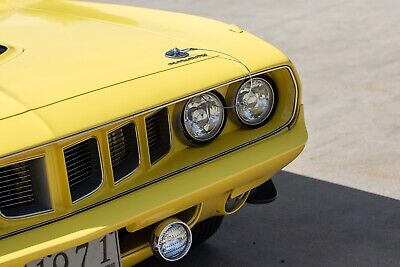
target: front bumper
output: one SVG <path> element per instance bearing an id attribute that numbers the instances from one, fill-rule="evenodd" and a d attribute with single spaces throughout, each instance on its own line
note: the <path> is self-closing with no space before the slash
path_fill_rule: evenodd
<path id="1" fill-rule="evenodd" d="M 122 228 L 139 229 L 157 222 L 188 208 L 225 194 L 238 195 L 262 183 L 293 160 L 303 150 L 307 137 L 307 133 L 304 120 L 303 109 L 301 105 L 296 123 L 290 129 L 286 129 L 275 135 L 195 168 L 191 169 L 127 195 L 59 221 L 55 222 L 24 232 L 0 240 L 0 266 L 22 266 L 31 261 L 78 245 L 98 238 L 106 234 Z M 140 261 L 152 254 L 149 249 L 145 249 L 122 258 L 124 266 Z M 215 207 L 214 211 L 218 213 L 219 208 Z M 208 215 L 203 215 L 203 219 Z"/>

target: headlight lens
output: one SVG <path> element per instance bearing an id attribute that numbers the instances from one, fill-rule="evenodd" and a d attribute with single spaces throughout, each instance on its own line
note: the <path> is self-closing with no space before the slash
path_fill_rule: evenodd
<path id="1" fill-rule="evenodd" d="M 186 136 L 192 143 L 203 143 L 208 142 L 217 137 L 220 132 L 221 132 L 226 119 L 223 100 L 214 93 L 209 92 L 192 98 L 187 101 L 183 109 L 182 118 L 183 129 Z"/>
<path id="2" fill-rule="evenodd" d="M 238 90 L 234 101 L 236 114 L 241 123 L 246 126 L 253 127 L 261 126 L 267 119 L 271 114 L 274 107 L 275 98 L 273 89 L 271 85 L 267 80 L 260 78 L 253 78 L 251 82 L 251 80 L 246 81 Z"/>

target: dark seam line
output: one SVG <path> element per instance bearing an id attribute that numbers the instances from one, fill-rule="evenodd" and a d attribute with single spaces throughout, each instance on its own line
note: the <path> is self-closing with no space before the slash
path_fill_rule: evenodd
<path id="1" fill-rule="evenodd" d="M 269 137 L 279 132 L 288 126 L 283 126 L 269 133 L 257 138 L 237 146 L 203 160 L 191 165 L 177 170 L 165 175 L 159 177 L 153 180 L 138 186 L 130 189 L 108 198 L 78 210 L 62 216 L 22 229 L 2 235 L 0 236 L 0 240 L 18 234 L 43 226 L 62 220 L 91 209 L 131 193 L 150 185 L 157 183 L 166 179 L 170 177 L 194 168 L 213 160 L 245 147 L 253 144 Z M 283 124 L 286 125 L 290 122 Z"/>
<path id="2" fill-rule="evenodd" d="M 175 69 L 200 62 L 212 59 L 217 57 L 219 56 L 209 56 L 206 58 L 200 59 L 196 61 L 190 62 L 186 64 L 158 71 L 148 74 L 129 79 L 119 82 L 115 83 L 95 89 L 89 91 L 84 93 L 79 94 L 56 101 L 36 108 L 29 109 L 25 111 L 5 117 L 0 119 L 0 121 L 24 114 L 33 111 L 48 107 L 53 105 L 79 97 L 109 88 L 115 86 L 129 82 L 139 79 L 143 78 Z"/>
<path id="3" fill-rule="evenodd" d="M 83 208 L 56 218 L 40 223 L 18 230 L 2 235 L 0 235 L 0 240 L 18 234 L 43 226 L 68 218 L 72 216 L 91 209 L 100 205 L 108 202 L 136 191 L 147 186 L 151 185 L 168 178 L 172 176 L 191 169 L 235 151 L 258 142 L 271 136 L 277 133 L 286 128 L 289 130 L 291 129 L 292 123 L 297 121 L 297 115 L 298 107 L 295 106 L 294 108 L 292 117 L 284 124 L 280 127 L 271 132 L 261 136 L 257 138 L 232 148 L 191 165 L 177 170 L 165 175 L 159 177 L 153 180 L 143 184 L 120 193 L 111 197 L 98 202 Z M 298 103 L 299 99 L 298 91 L 296 80 L 293 80 L 295 86 L 296 92 L 296 96 L 295 103 Z M 290 66 L 284 65 L 280 67 L 289 69 L 292 79 L 295 79 L 295 77 L 291 70 Z M 263 71 L 257 72 L 260 73 L 268 72 L 276 68 L 272 68 Z M 91 130 L 94 130 L 98 127 L 96 127 Z"/>
<path id="4" fill-rule="evenodd" d="M 0 157 L 0 159 L 8 158 L 14 154 L 18 154 L 33 150 L 56 142 L 60 142 L 66 140 L 75 136 L 78 136 L 82 134 L 87 133 L 103 128 L 105 126 L 117 123 L 121 121 L 128 120 L 137 116 L 148 112 L 155 109 L 154 106 L 153 108 L 149 108 L 142 111 L 137 112 L 109 122 L 81 131 L 77 133 L 60 138 L 47 143 L 40 144 L 25 150 L 16 151 L 11 154 L 7 154 Z M 294 76 L 289 65 L 283 65 L 281 66 L 277 66 L 266 69 L 265 70 L 252 73 L 252 75 L 258 75 L 275 70 L 281 68 L 287 68 L 290 72 L 293 79 L 294 79 Z M 167 102 L 162 106 L 168 105 L 174 102 L 178 102 L 182 100 L 187 98 L 187 96 L 171 101 Z M 206 92 L 214 88 L 218 88 L 227 84 L 224 83 L 211 87 L 205 89 L 204 92 Z M 230 84 L 242 80 L 246 78 L 244 75 L 243 77 L 232 80 L 227 83 Z M 297 92 L 297 81 L 294 81 Z M 296 108 L 294 108 L 293 113 L 296 113 Z M 189 64 L 192 64 L 200 61 L 194 62 Z M 297 98 L 294 102 L 298 102 Z M 203 59 L 206 60 L 208 59 Z"/>

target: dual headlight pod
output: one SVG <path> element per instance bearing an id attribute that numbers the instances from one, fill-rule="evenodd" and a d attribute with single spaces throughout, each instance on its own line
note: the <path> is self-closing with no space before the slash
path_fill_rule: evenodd
<path id="1" fill-rule="evenodd" d="M 190 98 L 177 109 L 179 113 L 175 115 L 176 121 L 175 125 L 183 140 L 192 145 L 200 145 L 214 140 L 222 131 L 226 122 L 227 116 L 227 112 L 229 112 L 234 121 L 243 126 L 253 128 L 259 127 L 265 124 L 272 113 L 275 103 L 275 97 L 274 90 L 271 84 L 265 79 L 257 77 L 245 81 L 240 87 L 235 90 L 229 90 L 226 97 L 228 103 L 228 107 L 222 95 L 214 91 L 209 92 Z"/>

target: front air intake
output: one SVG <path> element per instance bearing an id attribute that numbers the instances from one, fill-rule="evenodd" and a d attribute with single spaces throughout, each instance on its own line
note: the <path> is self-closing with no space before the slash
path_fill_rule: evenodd
<path id="1" fill-rule="evenodd" d="M 44 166 L 44 158 L 39 158 L 23 161 L 19 163 L 11 164 L 0 168 L 0 211 L 3 216 L 8 217 L 21 217 L 31 215 L 50 210 L 51 208 L 46 172 Z"/>
<path id="2" fill-rule="evenodd" d="M 153 114 L 146 118 L 146 124 L 147 138 L 150 157 L 151 164 L 155 163 L 168 153 L 171 144 L 170 141 L 170 135 L 168 117 L 168 112 L 167 108 L 164 108 L 159 111 Z"/>
<path id="3" fill-rule="evenodd" d="M 99 151 L 97 141 L 94 137 L 81 142 L 65 149 L 64 153 L 71 198 L 73 202 L 75 202 L 89 195 L 100 187 L 102 180 L 102 172 Z"/>
<path id="4" fill-rule="evenodd" d="M 113 172 L 114 182 L 117 182 L 123 179 L 135 170 L 139 164 L 139 154 L 136 135 L 135 124 L 128 124 L 115 130 L 108 134 L 108 140 Z"/>

